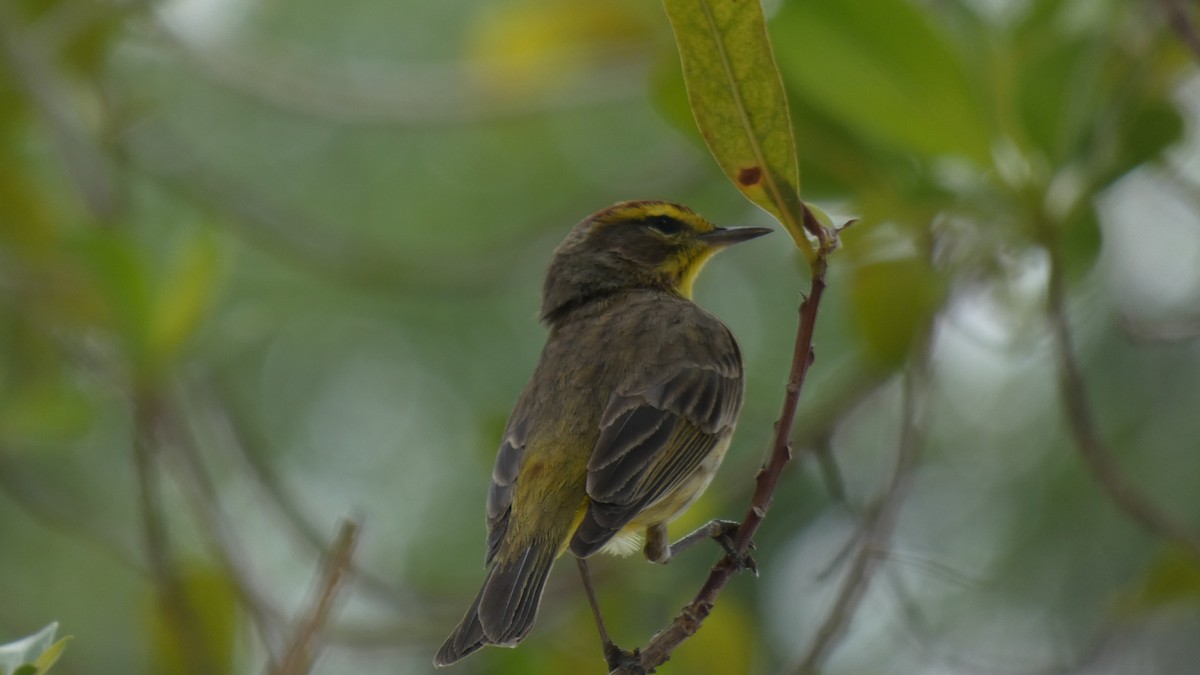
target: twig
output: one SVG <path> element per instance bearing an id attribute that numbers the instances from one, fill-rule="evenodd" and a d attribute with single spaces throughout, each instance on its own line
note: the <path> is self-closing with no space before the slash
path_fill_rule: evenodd
<path id="1" fill-rule="evenodd" d="M 449 270 L 442 257 L 386 244 L 374 238 L 352 234 L 349 229 L 290 209 L 247 183 L 223 173 L 221 169 L 202 159 L 204 153 L 166 128 L 148 121 L 124 130 L 117 142 L 124 160 L 136 171 L 149 176 L 172 194 L 219 214 L 230 232 L 252 246 L 296 266 L 343 283 L 395 293 L 418 287 L 425 298 L 431 293 L 478 293 L 495 289 L 494 280 L 504 272 L 504 261 L 522 257 L 524 252 L 518 249 L 475 256 L 461 255 Z M 434 259 L 444 261 L 440 266 L 430 263 Z"/>
<path id="2" fill-rule="evenodd" d="M 932 338 L 927 337 L 922 343 L 921 352 L 910 366 L 905 378 L 901 434 L 897 443 L 893 467 L 887 484 L 868 512 L 861 536 L 857 537 L 857 549 L 846 572 L 832 607 L 818 630 L 813 642 L 794 671 L 801 675 L 812 675 L 818 671 L 844 635 L 871 582 L 874 574 L 885 558 L 880 553 L 888 549 L 902 503 L 907 494 L 911 475 L 916 465 L 923 436 L 926 401 L 929 389 L 928 378 L 928 361 Z"/>
<path id="3" fill-rule="evenodd" d="M 1197 33 L 1196 28 L 1189 16 L 1187 8 L 1178 0 L 1157 0 L 1170 27 L 1193 53 L 1195 58 L 1200 59 L 1200 34 Z"/>
<path id="4" fill-rule="evenodd" d="M 597 49 L 595 55 L 567 50 L 544 55 L 549 63 L 582 56 L 588 59 L 588 67 L 577 73 L 565 85 L 527 90 L 521 96 L 493 96 L 473 74 L 488 66 L 487 61 L 466 61 L 437 65 L 413 65 L 349 60 L 331 66 L 328 58 L 285 43 L 257 40 L 198 46 L 161 20 L 156 27 L 161 44 L 201 75 L 226 88 L 293 114 L 298 113 L 341 124 L 430 127 L 469 124 L 614 103 L 641 96 L 641 83 L 650 60 L 639 43 L 619 42 Z"/>
<path id="5" fill-rule="evenodd" d="M 179 419 L 177 410 L 164 404 L 161 409 L 162 427 L 170 437 L 162 446 L 166 449 L 172 449 L 180 461 L 179 483 L 192 503 L 192 509 L 201 527 L 208 536 L 211 548 L 255 626 L 267 655 L 270 664 L 277 662 L 282 635 L 278 626 L 284 621 L 283 613 L 270 604 L 251 577 L 250 564 L 243 558 L 243 548 L 234 536 L 228 520 L 220 506 L 218 493 L 195 445 L 195 438 L 185 430 Z"/>
<path id="6" fill-rule="evenodd" d="M 828 494 L 832 501 L 839 504 L 847 505 L 848 501 L 845 483 L 839 467 L 830 447 L 831 439 L 830 435 L 824 435 L 815 442 L 812 447 L 812 453 L 815 458 Z"/>
<path id="7" fill-rule="evenodd" d="M 944 636 L 940 634 L 919 606 L 897 572 L 896 566 L 890 566 L 882 572 L 903 616 L 902 626 L 916 647 L 945 670 L 963 675 L 1066 675 L 1102 670 L 1100 662 L 1107 651 L 1120 651 L 1111 649 L 1115 631 L 1112 624 L 1101 625 L 1093 634 L 1079 653 L 1058 663 L 1034 665 L 995 663 L 993 657 L 981 657 L 948 648 L 945 643 Z"/>
<path id="8" fill-rule="evenodd" d="M 314 603 L 307 615 L 298 625 L 295 636 L 285 652 L 278 668 L 273 671 L 274 675 L 304 675 L 310 672 L 318 652 L 318 644 L 321 632 L 329 620 L 336 598 L 350 564 L 357 541 L 359 526 L 353 520 L 343 520 L 340 524 L 337 537 L 326 562 L 321 584 Z"/>
<path id="9" fill-rule="evenodd" d="M 68 85 L 56 71 L 52 56 L 45 52 L 42 45 L 30 38 L 33 34 L 22 23 L 12 3 L 0 2 L 0 59 L 6 61 L 15 79 L 44 120 L 64 170 L 71 180 L 83 204 L 91 216 L 103 219 L 112 216 L 116 209 L 116 195 L 107 158 L 100 150 L 75 112 L 77 106 L 72 103 Z"/>
<path id="10" fill-rule="evenodd" d="M 259 490 L 267 503 L 279 514 L 285 525 L 302 543 L 324 557 L 330 555 L 330 549 L 319 529 L 306 515 L 264 455 L 265 440 L 241 412 L 241 406 L 235 405 L 225 387 L 204 377 L 189 389 L 189 395 L 203 400 L 205 409 L 212 415 L 204 421 L 204 427 L 219 433 L 218 445 L 228 448 L 245 467 L 245 474 Z M 397 588 L 380 576 L 352 562 L 348 570 L 352 580 L 401 613 L 422 600 Z M 394 642 L 395 638 L 389 634 L 386 640 Z"/>
<path id="11" fill-rule="evenodd" d="M 1166 321 L 1144 320 L 1125 314 L 1119 317 L 1119 322 L 1127 337 L 1134 341 L 1146 343 L 1178 342 L 1188 340 L 1192 340 L 1200 336 L 1200 316 L 1183 318 Z"/>
<path id="12" fill-rule="evenodd" d="M 148 568 L 130 542 L 122 542 L 123 537 L 107 528 L 92 523 L 80 512 L 78 495 L 68 495 L 64 491 L 48 489 L 48 485 L 39 482 L 20 467 L 4 448 L 0 446 L 0 493 L 6 496 L 29 516 L 47 528 L 82 543 L 142 576 L 148 576 Z"/>
<path id="13" fill-rule="evenodd" d="M 813 339 L 820 302 L 824 292 L 828 254 L 837 247 L 836 235 L 832 231 L 813 259 L 810 292 L 799 306 L 799 321 L 791 365 L 780 416 L 776 424 L 771 455 L 756 476 L 756 486 L 747 512 L 734 536 L 733 548 L 740 555 L 745 555 L 771 504 L 772 496 L 786 465 L 792 458 L 790 439 L 801 389 L 814 358 Z M 714 565 L 704 583 L 693 599 L 670 624 L 655 635 L 644 649 L 640 650 L 640 665 L 646 673 L 667 661 L 674 649 L 696 633 L 712 610 L 717 596 L 739 569 L 738 563 L 727 554 Z M 802 207 L 805 223 L 821 227 L 809 209 Z M 610 675 L 632 675 L 628 670 L 618 668 Z"/>
<path id="14" fill-rule="evenodd" d="M 170 633 L 176 638 L 181 661 L 190 672 L 199 675 L 220 671 L 205 641 L 204 632 L 197 615 L 187 596 L 171 555 L 162 503 L 158 470 L 155 461 L 158 449 L 160 428 L 159 402 L 153 395 L 143 392 L 134 397 L 134 461 L 137 477 L 139 502 L 147 562 L 155 586 L 162 616 Z"/>
<path id="15" fill-rule="evenodd" d="M 1081 457 L 1100 487 L 1116 506 L 1141 527 L 1177 545 L 1200 561 L 1200 537 L 1162 509 L 1136 487 L 1115 460 L 1110 449 L 1100 435 L 1091 411 L 1081 370 L 1072 346 L 1073 342 L 1066 307 L 1065 274 L 1057 241 L 1050 225 L 1042 224 L 1041 233 L 1050 258 L 1050 269 L 1046 307 L 1054 344 L 1054 355 L 1057 361 L 1059 386 L 1069 429 Z"/>

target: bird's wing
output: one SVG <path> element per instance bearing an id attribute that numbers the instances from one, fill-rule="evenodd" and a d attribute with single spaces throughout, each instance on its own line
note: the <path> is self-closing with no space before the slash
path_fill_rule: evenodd
<path id="1" fill-rule="evenodd" d="M 586 488 L 592 502 L 571 543 L 572 552 L 582 556 L 591 555 L 646 508 L 681 484 L 734 426 L 742 404 L 743 386 L 741 360 L 731 336 L 726 333 L 728 349 L 711 359 L 698 359 L 681 364 L 645 381 L 628 383 L 613 393 L 602 417 L 600 434 L 589 460 Z"/>
<path id="2" fill-rule="evenodd" d="M 491 564 L 507 532 L 513 497 L 513 490 L 524 455 L 529 430 L 528 417 L 524 412 L 526 406 L 519 403 L 507 425 L 497 456 L 493 470 L 492 483 L 488 493 L 486 509 L 488 534 L 485 564 Z"/>

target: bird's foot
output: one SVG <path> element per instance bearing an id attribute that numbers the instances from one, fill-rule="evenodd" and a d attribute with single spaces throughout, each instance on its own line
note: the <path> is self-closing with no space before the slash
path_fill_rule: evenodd
<path id="1" fill-rule="evenodd" d="M 636 675 L 646 675 L 654 672 L 654 668 L 647 671 L 641 663 L 640 648 L 630 651 L 622 649 L 612 642 L 608 642 L 604 647 L 604 656 L 610 672 L 618 670 Z"/>
<path id="2" fill-rule="evenodd" d="M 742 553 L 737 550 L 734 540 L 734 535 L 740 526 L 737 521 L 715 520 L 709 523 L 709 536 L 722 547 L 737 571 L 750 571 L 756 578 L 759 574 L 757 563 L 750 552 L 756 548 L 754 543 L 750 541 L 747 552 Z"/>

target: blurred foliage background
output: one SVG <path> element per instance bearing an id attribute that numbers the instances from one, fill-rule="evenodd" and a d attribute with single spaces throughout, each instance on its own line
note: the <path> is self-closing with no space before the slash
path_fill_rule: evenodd
<path id="1" fill-rule="evenodd" d="M 73 638 L 55 673 L 259 673 L 303 617 L 340 518 L 363 524 L 352 571 L 315 672 L 422 673 L 482 580 L 483 501 L 499 432 L 543 342 L 536 315 L 541 274 L 557 241 L 577 219 L 616 200 L 647 197 L 687 203 L 719 224 L 771 224 L 727 183 L 693 129 L 669 26 L 656 3 L 505 0 L 501 2 L 0 0 L 0 643 L 55 621 Z M 859 217 L 834 257 L 790 467 L 757 542 L 762 578 L 736 578 L 700 634 L 681 648 L 662 673 L 796 673 L 832 616 L 847 557 L 889 482 L 899 449 L 917 450 L 889 545 L 870 551 L 876 574 L 820 664 L 827 673 L 1193 673 L 1200 658 L 1200 565 L 1195 554 L 1127 518 L 1082 461 L 1066 418 L 1046 289 L 1061 281 L 1086 408 L 1123 477 L 1190 532 L 1200 531 L 1200 155 L 1195 129 L 1200 102 L 1192 5 L 1178 0 L 777 0 L 765 9 L 796 125 L 804 195 L 840 217 Z M 725 468 L 677 531 L 714 517 L 741 517 L 778 413 L 806 268 L 783 232 L 722 255 L 699 280 L 696 299 L 728 322 L 743 345 L 748 377 L 747 408 Z M 615 640 L 641 645 L 693 595 L 717 551 L 703 547 L 662 569 L 636 558 L 600 560 L 592 567 Z M 600 650 L 574 568 L 556 569 L 535 631 L 519 650 L 487 650 L 455 667 L 461 673 L 601 672 Z M 924 372 L 923 406 L 904 400 L 913 370 Z"/>

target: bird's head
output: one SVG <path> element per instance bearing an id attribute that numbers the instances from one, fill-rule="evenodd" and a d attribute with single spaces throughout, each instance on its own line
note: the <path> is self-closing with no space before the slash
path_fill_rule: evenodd
<path id="1" fill-rule="evenodd" d="M 725 247 L 766 234 L 771 229 L 755 227 L 719 228 L 685 206 L 659 201 L 631 201 L 619 203 L 593 214 L 576 225 L 558 247 L 547 273 L 543 290 L 542 318 L 549 321 L 564 311 L 593 297 L 629 288 L 649 288 L 665 290 L 690 299 L 694 280 L 707 260 Z"/>

